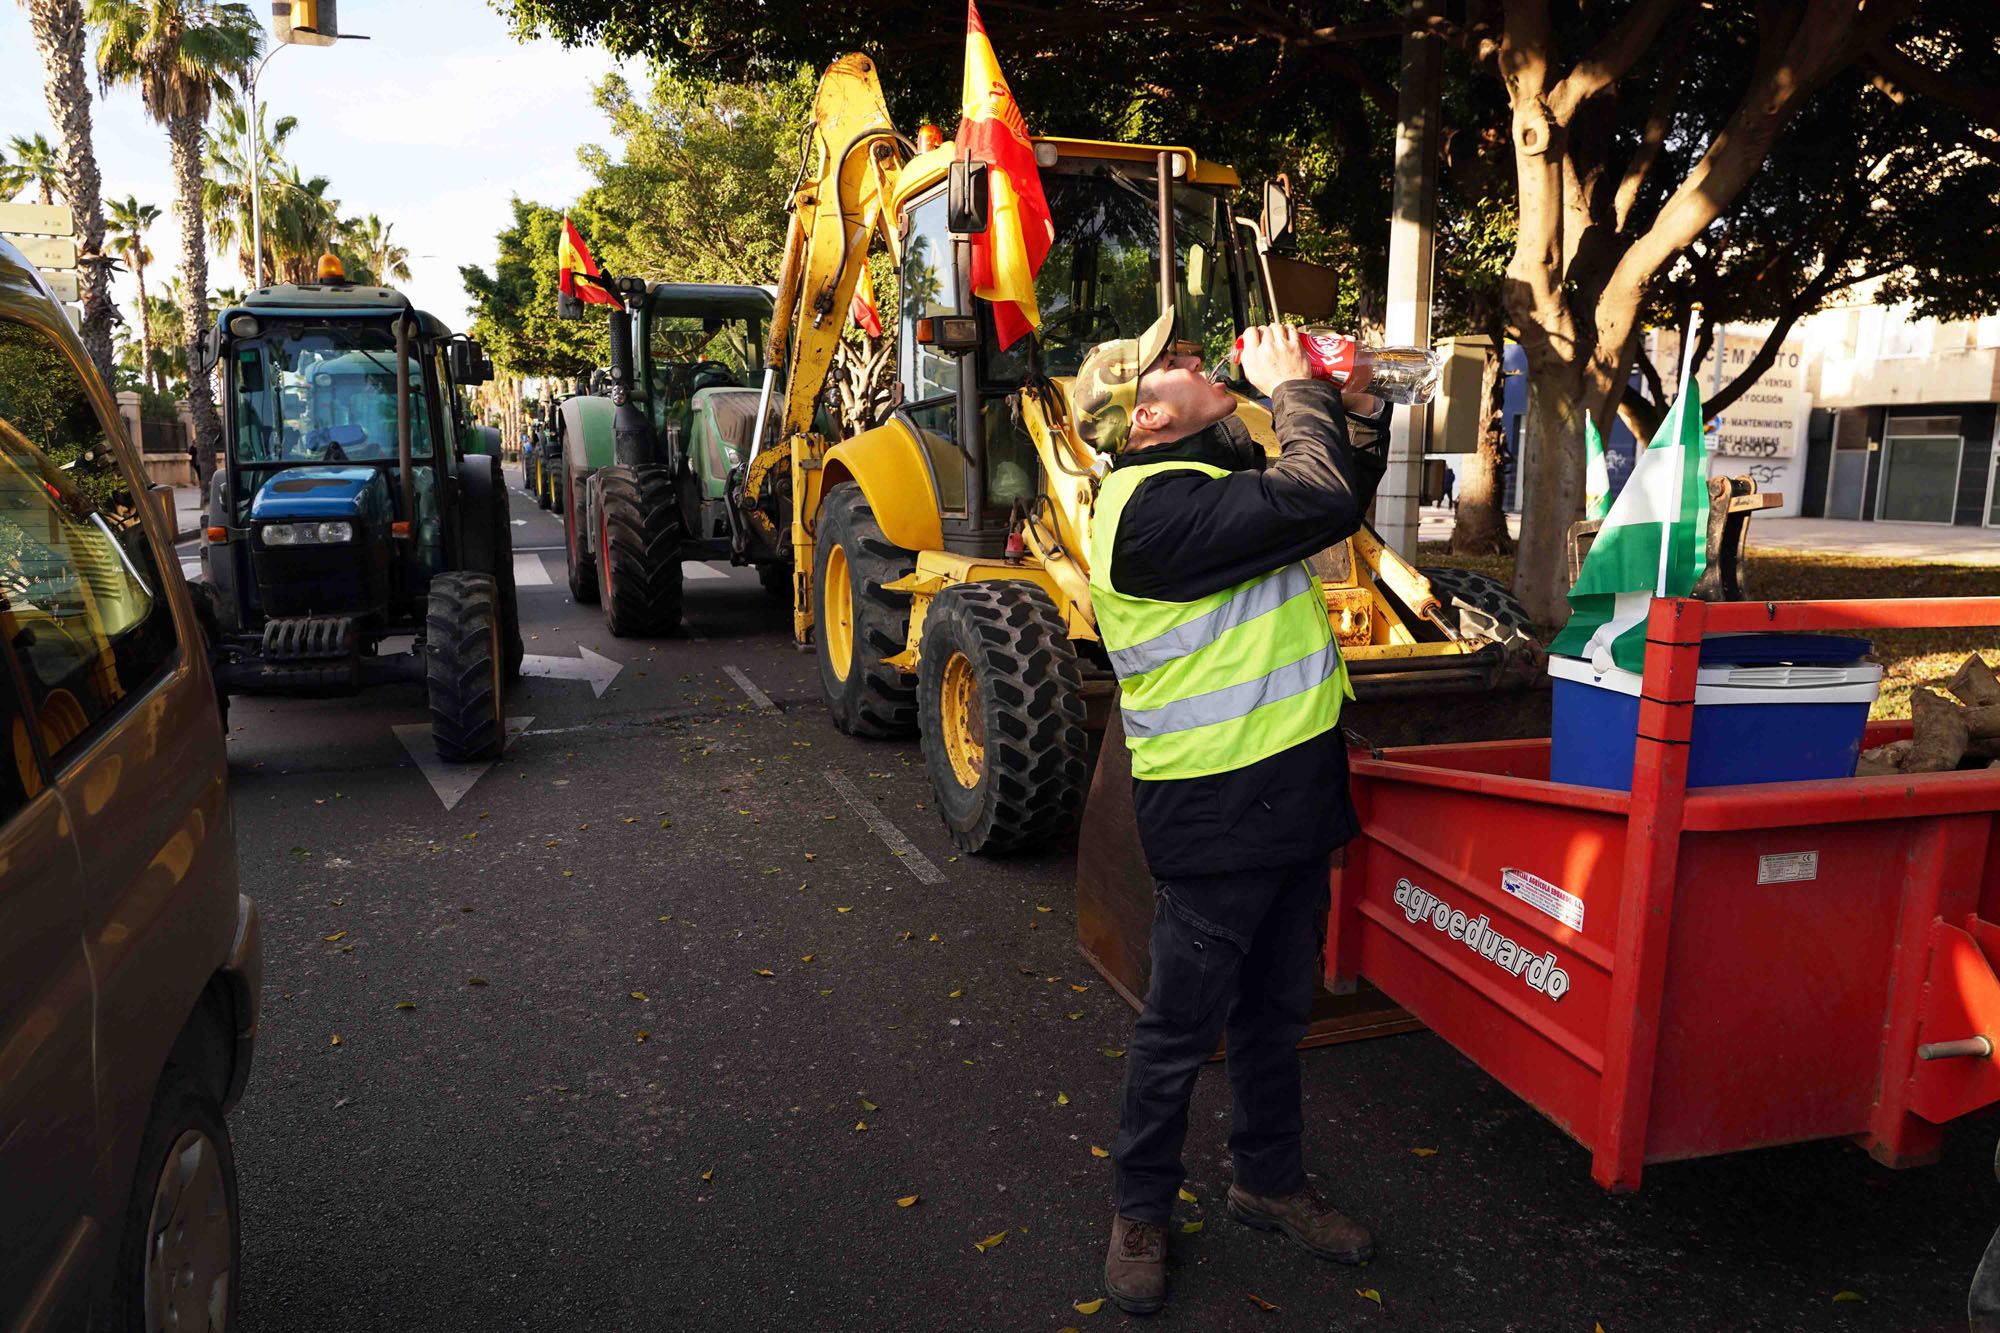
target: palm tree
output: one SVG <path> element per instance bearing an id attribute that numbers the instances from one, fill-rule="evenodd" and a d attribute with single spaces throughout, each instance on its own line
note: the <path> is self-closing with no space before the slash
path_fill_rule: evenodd
<path id="1" fill-rule="evenodd" d="M 290 167 L 277 182 L 274 196 L 267 196 L 267 214 L 264 223 L 269 239 L 273 269 L 279 282 L 308 283 L 315 279 L 318 257 L 334 247 L 338 228 L 338 201 L 329 197 L 330 180 L 322 175 L 304 179 L 295 167 Z"/>
<path id="2" fill-rule="evenodd" d="M 408 248 L 392 241 L 393 224 L 384 224 L 378 216 L 371 213 L 364 218 L 347 220 L 343 225 L 343 242 L 358 253 L 378 283 L 393 281 L 406 282 L 411 280 Z"/>
<path id="3" fill-rule="evenodd" d="M 196 364 L 209 316 L 207 262 L 203 222 L 202 129 L 214 101 L 234 102 L 231 80 L 244 80 L 263 45 L 262 25 L 250 7 L 238 0 L 91 0 L 90 19 L 100 30 L 98 68 L 102 85 L 136 84 L 150 118 L 167 129 L 178 190 L 186 300 L 183 315 L 183 338 L 190 366 Z M 198 478 L 205 487 L 221 436 L 209 377 L 189 375 L 186 388 L 196 437 Z"/>
<path id="4" fill-rule="evenodd" d="M 151 322 L 145 283 L 145 269 L 154 257 L 145 243 L 145 233 L 162 216 L 160 207 L 140 203 L 134 195 L 111 202 L 107 242 L 135 275 L 140 322 L 140 366 L 150 368 L 152 364 Z"/>
<path id="5" fill-rule="evenodd" d="M 91 96 L 84 69 L 85 25 L 82 0 L 24 0 L 43 65 L 45 102 L 62 144 L 61 164 L 64 196 L 71 208 L 82 258 L 92 262 L 102 254 L 104 226 L 100 203 L 101 182 L 92 141 Z M 110 300 L 108 267 L 99 261 L 79 265 L 83 315 L 79 333 L 90 356 L 108 383 L 113 379 L 112 327 L 117 317 Z"/>
<path id="6" fill-rule="evenodd" d="M 10 199 L 29 189 L 38 191 L 40 204 L 51 207 L 64 192 L 62 164 L 60 154 L 44 135 L 38 133 L 32 136 L 14 136 L 8 145 L 14 159 L 0 166 L 0 194 Z"/>
<path id="7" fill-rule="evenodd" d="M 285 167 L 282 150 L 299 123 L 294 116 L 281 116 L 273 126 L 265 127 L 264 106 L 259 106 L 257 131 L 252 135 L 246 107 L 240 103 L 222 107 L 215 126 L 205 137 L 203 209 L 211 237 L 219 247 L 236 246 L 240 270 L 246 277 L 255 271 L 249 244 L 252 216 L 252 182 L 254 173 L 267 200 L 273 198 Z M 266 270 L 274 269 L 268 239 L 263 244 Z"/>

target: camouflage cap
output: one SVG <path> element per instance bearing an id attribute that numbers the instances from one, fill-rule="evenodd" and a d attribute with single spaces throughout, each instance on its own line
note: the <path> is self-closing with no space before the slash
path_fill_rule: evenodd
<path id="1" fill-rule="evenodd" d="M 1137 338 L 1112 340 L 1096 345 L 1085 357 L 1074 378 L 1070 394 L 1077 432 L 1084 442 L 1101 452 L 1116 453 L 1124 448 L 1137 404 L 1139 378 L 1167 350 L 1174 327 L 1174 313 L 1171 307 Z"/>

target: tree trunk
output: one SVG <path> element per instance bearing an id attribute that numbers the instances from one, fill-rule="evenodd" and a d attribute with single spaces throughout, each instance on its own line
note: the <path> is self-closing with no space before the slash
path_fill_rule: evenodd
<path id="1" fill-rule="evenodd" d="M 43 61 L 45 99 L 62 143 L 64 187 L 74 217 L 80 254 L 94 258 L 103 252 L 105 228 L 100 202 L 101 180 L 92 142 L 91 98 L 84 70 L 85 24 L 80 0 L 30 0 L 30 20 Z M 98 262 L 79 264 L 82 305 L 81 340 L 107 385 L 115 385 L 112 339 L 115 312 L 110 299 L 107 266 Z M 44 205 L 52 202 L 45 182 L 42 192 Z"/>
<path id="2" fill-rule="evenodd" d="M 152 343 L 150 327 L 150 311 L 147 299 L 144 278 L 144 261 L 136 254 L 132 256 L 140 320 L 140 343 L 141 347 L 140 380 L 142 385 L 151 386 L 153 382 L 152 357 Z"/>
<path id="3" fill-rule="evenodd" d="M 1522 523 L 1514 591 L 1537 624 L 1559 626 L 1568 620 L 1567 535 L 1570 524 L 1581 516 L 1584 485 L 1582 449 L 1578 446 L 1583 434 L 1582 366 L 1549 351 L 1540 357 L 1530 352 L 1527 407 L 1522 427 L 1522 452 L 1530 464 L 1522 469 Z"/>
<path id="4" fill-rule="evenodd" d="M 171 157 L 179 195 L 177 207 L 182 230 L 184 299 L 182 333 L 188 360 L 186 391 L 193 423 L 197 477 L 205 492 L 214 469 L 221 436 L 210 376 L 201 370 L 201 347 L 209 324 L 208 273 L 201 203 L 203 181 L 200 152 L 202 124 L 194 115 L 175 115 L 169 125 Z"/>
<path id="5" fill-rule="evenodd" d="M 1476 452 L 1462 458 L 1454 525 L 1449 548 L 1453 554 L 1468 555 L 1508 554 L 1515 548 L 1506 524 L 1505 499 L 1504 339 L 1494 335 L 1482 374 L 1482 412 Z"/>

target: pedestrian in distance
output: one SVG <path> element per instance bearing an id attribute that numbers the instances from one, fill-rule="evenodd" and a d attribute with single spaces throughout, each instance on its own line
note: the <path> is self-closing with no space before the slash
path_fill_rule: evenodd
<path id="1" fill-rule="evenodd" d="M 1447 461 L 1443 469 L 1443 485 L 1441 499 L 1442 505 L 1449 510 L 1455 511 L 1456 504 L 1455 495 L 1457 478 L 1454 470 Z"/>
<path id="2" fill-rule="evenodd" d="M 1149 987 L 1127 1051 L 1120 1127 L 1113 1151 L 1115 1211 L 1104 1275 L 1108 1294 L 1124 1312 L 1149 1315 L 1164 1306 L 1167 1225 L 1185 1175 L 1182 1156 L 1195 1077 L 1226 1031 L 1232 1102 L 1230 1217 L 1257 1229 L 1282 1232 L 1317 1257 L 1356 1265 L 1373 1254 L 1370 1233 L 1328 1204 L 1305 1173 L 1298 1045 L 1321 983 L 1331 855 L 1358 831 L 1337 723 L 1343 699 L 1353 697 L 1309 557 L 1357 532 L 1384 470 L 1389 408 L 1368 393 L 1361 373 L 1344 386 L 1315 378 L 1296 330 L 1276 324 L 1244 334 L 1240 373 L 1269 401 L 1281 455 L 1269 461 L 1236 415 L 1237 398 L 1203 373 L 1195 347 L 1171 342 L 1172 310 L 1139 337 L 1098 344 L 1081 364 L 1071 391 L 1079 435 L 1114 461 L 1093 509 L 1091 591 L 1102 640 L 1121 683 L 1121 719 L 1132 762 L 1137 829 L 1156 887 Z"/>

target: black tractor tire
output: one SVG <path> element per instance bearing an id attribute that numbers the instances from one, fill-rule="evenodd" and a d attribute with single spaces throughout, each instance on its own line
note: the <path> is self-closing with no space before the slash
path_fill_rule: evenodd
<path id="1" fill-rule="evenodd" d="M 241 1258 L 239 1194 L 233 1149 L 223 1111 L 213 1092 L 189 1070 L 171 1064 L 163 1071 L 146 1124 L 125 1213 L 116 1271 L 111 1277 L 110 1306 L 97 1326 L 121 1331 L 174 1327 L 235 1329 L 238 1325 Z M 176 1213 L 171 1203 L 196 1204 L 190 1190 L 207 1193 L 208 1207 Z M 221 1309 L 221 1322 L 210 1324 L 211 1308 Z"/>
<path id="2" fill-rule="evenodd" d="M 789 606 L 793 598 L 793 564 L 788 560 L 758 564 L 757 569 L 760 584 L 766 594 L 774 600 Z"/>
<path id="3" fill-rule="evenodd" d="M 954 843 L 966 853 L 992 855 L 1027 847 L 1045 847 L 1073 830 L 1091 774 L 1081 669 L 1062 617 L 1044 590 L 1029 581 L 967 582 L 944 589 L 932 602 L 924 622 L 918 681 L 922 749 L 940 817 Z"/>
<path id="4" fill-rule="evenodd" d="M 680 628 L 683 597 L 682 534 L 672 469 L 662 465 L 608 466 L 593 474 L 591 512 L 596 528 L 598 585 L 606 623 L 615 637 L 654 637 L 672 634 Z"/>
<path id="5" fill-rule="evenodd" d="M 430 583 L 426 627 L 426 676 L 434 742 L 439 757 L 446 762 L 477 762 L 499 759 L 505 744 L 505 705 L 502 678 L 503 645 L 499 593 L 495 578 L 485 573 L 457 572 L 436 575 Z"/>
<path id="6" fill-rule="evenodd" d="M 846 735 L 877 738 L 909 736 L 918 730 L 915 678 L 881 660 L 904 651 L 907 642 L 911 595 L 885 588 L 915 569 L 915 554 L 889 542 L 857 482 L 836 484 L 824 497 L 817 524 L 812 589 L 819 674 L 826 703 L 835 726 Z M 837 603 L 850 613 L 843 631 L 828 623 L 828 570 L 836 561 L 845 567 L 848 587 Z M 847 661 L 834 661 L 840 639 L 845 640 Z"/>
<path id="7" fill-rule="evenodd" d="M 512 539 L 510 504 L 505 487 L 494 489 L 492 552 L 493 570 L 502 621 L 502 664 L 504 681 L 511 682 L 519 679 L 525 650 L 520 621 Z"/>
<path id="8" fill-rule="evenodd" d="M 1429 582 L 1449 621 L 1459 618 L 1461 634 L 1469 630 L 1505 644 L 1518 635 L 1534 638 L 1534 623 L 1525 608 L 1506 586 L 1491 577 L 1475 571 L 1443 567 L 1428 567 L 1418 570 Z M 1470 617 L 1458 615 L 1467 611 L 1473 613 Z"/>
<path id="9" fill-rule="evenodd" d="M 599 593 L 594 554 L 595 548 L 589 533 L 583 530 L 583 516 L 578 514 L 576 501 L 587 482 L 580 483 L 572 480 L 565 486 L 563 508 L 567 561 L 567 584 L 573 600 L 579 605 L 597 605 Z"/>

